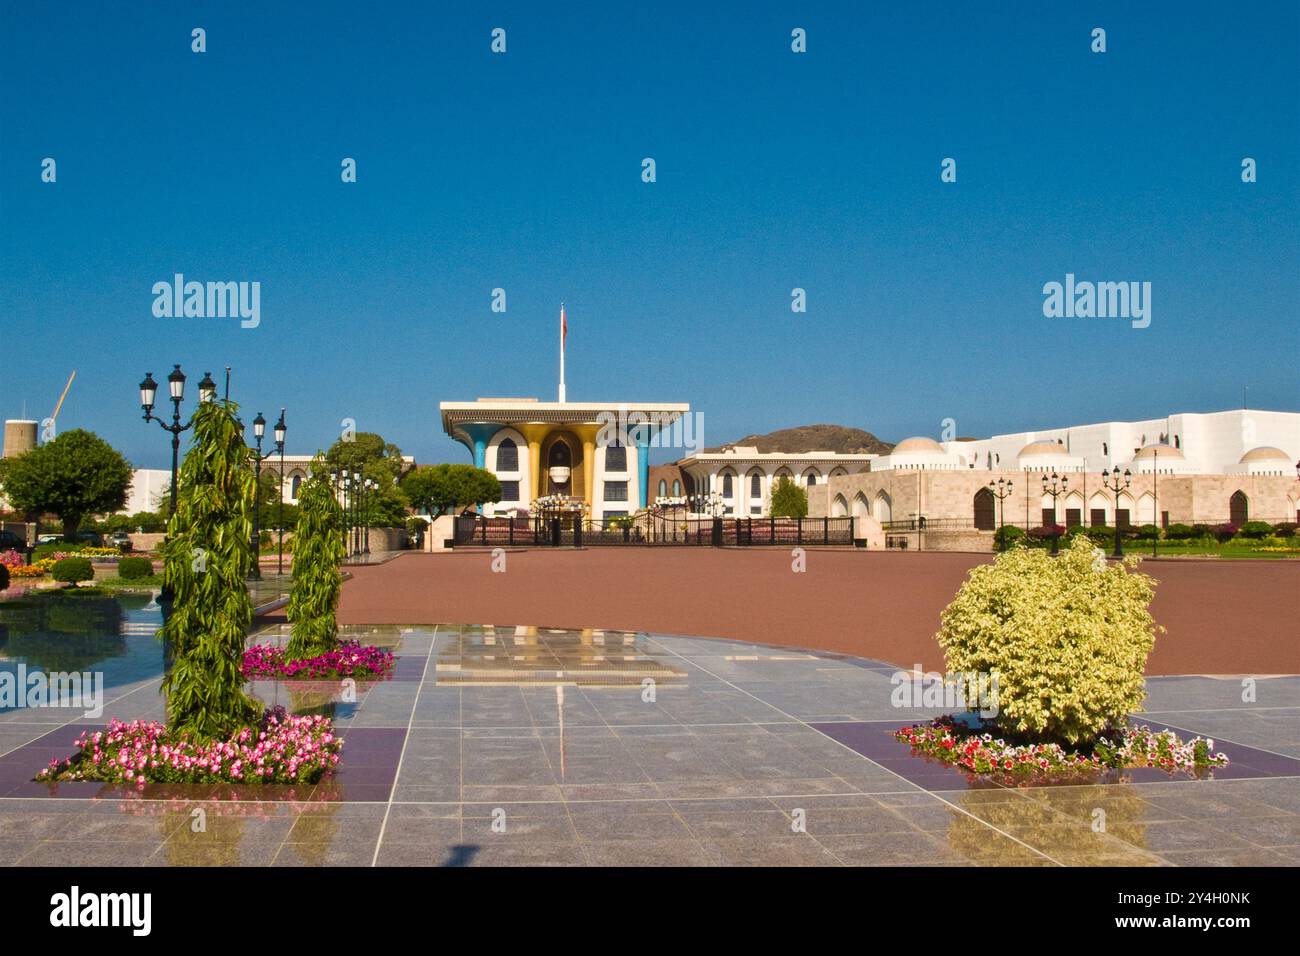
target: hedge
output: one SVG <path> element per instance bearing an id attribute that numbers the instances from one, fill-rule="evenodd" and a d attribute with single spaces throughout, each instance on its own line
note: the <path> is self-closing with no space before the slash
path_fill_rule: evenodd
<path id="1" fill-rule="evenodd" d="M 66 557 L 55 562 L 51 574 L 56 581 L 73 584 L 74 588 L 78 582 L 94 579 L 94 572 L 91 562 L 88 558 L 76 557 Z"/>
<path id="2" fill-rule="evenodd" d="M 117 570 L 118 576 L 125 580 L 135 580 L 150 577 L 153 573 L 153 564 L 150 558 L 143 557 L 123 557 L 118 561 Z"/>

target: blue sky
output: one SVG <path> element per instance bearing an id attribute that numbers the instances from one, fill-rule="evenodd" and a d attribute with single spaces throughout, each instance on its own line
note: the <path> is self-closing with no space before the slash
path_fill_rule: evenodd
<path id="1" fill-rule="evenodd" d="M 5 5 L 0 38 L 0 417 L 47 417 L 71 369 L 78 373 L 58 426 L 93 428 L 143 467 L 167 463 L 166 436 L 139 421 L 135 386 L 145 370 L 234 371 L 233 398 L 271 418 L 286 405 L 293 454 L 328 446 L 348 417 L 425 461 L 469 459 L 439 431 L 437 402 L 495 395 L 555 396 L 557 306 L 568 303 L 570 400 L 687 401 L 702 413 L 709 445 L 780 427 L 824 421 L 864 427 L 888 439 L 937 433 L 950 416 L 963 436 L 1241 406 L 1300 410 L 1296 379 L 1300 274 L 1300 24 L 1295 3 L 1001 4 L 683 3 L 577 5 L 279 4 Z M 1138 330 L 1122 319 L 1045 319 L 1042 286 L 1071 272 L 1083 280 L 1152 282 L 1152 325 Z M 151 287 L 178 272 L 192 279 L 260 281 L 261 326 L 243 330 L 234 319 L 155 318 Z M 358 183 L 340 182 L 341 158 L 357 159 Z M 1258 160 L 1258 183 L 1241 183 L 1242 157 Z M 492 28 L 507 29 L 507 53 L 489 52 Z M 792 28 L 807 29 L 808 53 L 790 52 Z M 206 28 L 208 52 L 191 53 L 190 30 Z M 807 290 L 807 313 L 790 312 L 791 288 Z M 1107 29 L 1107 53 L 1090 52 L 1092 28 Z M 957 183 L 940 182 L 942 158 L 957 159 Z M 42 158 L 57 159 L 57 183 L 41 183 Z M 642 158 L 656 159 L 657 183 L 641 182 Z M 489 310 L 494 287 L 506 289 L 508 312 Z"/>

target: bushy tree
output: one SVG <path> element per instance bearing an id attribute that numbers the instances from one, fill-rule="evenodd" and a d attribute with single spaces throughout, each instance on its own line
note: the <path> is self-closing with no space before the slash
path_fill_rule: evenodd
<path id="1" fill-rule="evenodd" d="M 778 481 L 771 493 L 770 514 L 775 517 L 786 517 L 801 518 L 807 516 L 808 510 L 808 499 L 806 490 L 798 485 L 788 477 L 783 476 Z"/>
<path id="2" fill-rule="evenodd" d="M 341 590 L 339 566 L 345 555 L 344 518 L 326 467 L 319 456 L 313 464 L 310 477 L 300 485 L 298 515 L 293 548 L 293 582 L 286 613 L 292 629 L 285 655 L 291 660 L 302 660 L 326 653 L 337 645 L 336 613 Z"/>
<path id="3" fill-rule="evenodd" d="M 1155 581 L 1131 569 L 1137 560 L 1111 563 L 1086 538 L 1078 537 L 1055 560 L 1040 549 L 1015 548 L 972 570 L 953 601 L 942 614 L 938 641 L 944 650 L 949 673 L 973 672 L 997 676 L 997 725 L 1007 733 L 1034 740 L 1076 743 L 1092 739 L 1106 728 L 1119 725 L 1129 713 L 1139 710 L 1144 698 L 1143 672 L 1158 629 L 1149 612 Z"/>
<path id="4" fill-rule="evenodd" d="M 165 586 L 171 594 L 170 609 L 160 634 L 173 650 L 174 664 L 163 680 L 170 729 L 204 738 L 226 738 L 257 719 L 260 707 L 243 692 L 242 659 L 245 638 L 254 613 L 245 582 L 255 557 L 250 542 L 255 489 L 251 452 L 245 443 L 235 404 L 223 400 L 200 404 L 192 417 L 193 443 L 179 470 L 177 509 L 171 519 L 163 552 Z"/>
<path id="5" fill-rule="evenodd" d="M 502 490 L 499 480 L 489 471 L 465 464 L 441 464 L 416 469 L 405 476 L 401 488 L 411 506 L 435 518 L 460 508 L 480 503 L 497 502 L 501 500 Z"/>
<path id="6" fill-rule="evenodd" d="M 348 471 L 374 480 L 378 487 L 366 493 L 364 501 L 365 508 L 361 516 L 362 523 L 374 527 L 400 527 L 404 525 L 407 514 L 408 501 L 398 486 L 405 465 L 398 446 L 385 440 L 377 433 L 359 432 L 352 436 L 335 442 L 324 455 L 329 470 L 335 472 Z"/>
<path id="7" fill-rule="evenodd" d="M 16 510 L 30 514 L 53 513 L 61 519 L 64 535 L 72 535 L 87 515 L 115 511 L 124 505 L 133 474 L 132 468 L 123 456 L 92 432 L 76 428 L 63 433 L 45 444 L 8 461 L 4 475 L 4 491 Z"/>
<path id="8" fill-rule="evenodd" d="M 401 451 L 397 445 L 386 441 L 378 433 L 358 432 L 348 438 L 340 438 L 326 451 L 324 458 L 328 465 L 328 471 L 370 472 L 371 466 L 378 466 L 378 470 L 386 472 L 391 482 L 400 478 L 403 466 Z"/>
<path id="9" fill-rule="evenodd" d="M 80 581 L 94 580 L 94 573 L 92 563 L 88 558 L 76 557 L 68 557 L 57 560 L 54 564 L 50 573 L 54 580 L 69 584 L 75 588 Z"/>

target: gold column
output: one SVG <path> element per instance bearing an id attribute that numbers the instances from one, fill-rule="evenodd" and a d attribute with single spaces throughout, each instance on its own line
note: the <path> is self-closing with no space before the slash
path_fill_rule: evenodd
<path id="1" fill-rule="evenodd" d="M 541 480 L 543 469 L 540 452 L 542 443 L 551 427 L 543 424 L 524 424 L 517 427 L 528 443 L 528 449 L 530 468 L 530 483 L 531 497 L 530 504 L 541 496 Z"/>
<path id="2" fill-rule="evenodd" d="M 595 443 L 593 439 L 584 437 L 583 444 L 584 499 L 586 503 L 589 515 L 591 515 L 593 507 L 593 484 L 595 449 Z"/>

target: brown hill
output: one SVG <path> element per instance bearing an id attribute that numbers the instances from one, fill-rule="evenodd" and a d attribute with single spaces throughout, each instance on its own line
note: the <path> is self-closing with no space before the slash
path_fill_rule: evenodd
<path id="1" fill-rule="evenodd" d="M 845 454 L 861 454 L 866 453 L 887 454 L 894 446 L 861 429 L 831 424 L 817 424 L 778 430 L 762 435 L 750 435 L 723 446 L 706 449 L 709 453 L 735 446 L 756 446 L 759 452 L 776 452 L 793 454 L 816 451 L 829 451 Z"/>

